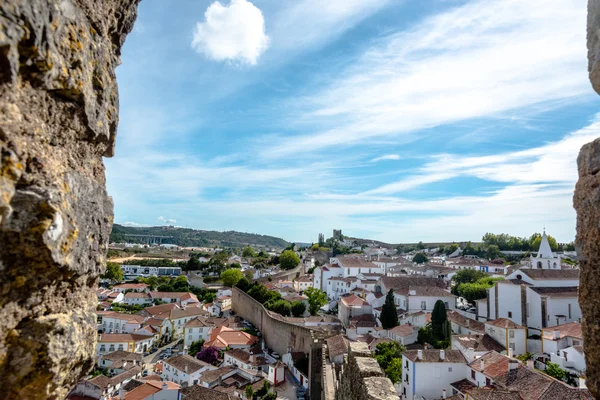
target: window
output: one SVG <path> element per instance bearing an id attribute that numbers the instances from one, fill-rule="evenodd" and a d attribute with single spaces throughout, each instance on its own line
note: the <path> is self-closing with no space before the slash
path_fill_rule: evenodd
<path id="1" fill-rule="evenodd" d="M 579 340 L 573 340 L 573 346 L 579 346 L 580 344 Z"/>
<path id="2" fill-rule="evenodd" d="M 120 344 L 119 343 L 118 350 L 122 351 L 123 350 L 123 346 L 124 345 Z"/>
<path id="3" fill-rule="evenodd" d="M 508 314 L 508 318 L 512 318 L 512 312 L 509 311 Z"/>
<path id="4" fill-rule="evenodd" d="M 514 351 L 515 351 L 515 343 L 509 343 L 509 348 Z"/>
<path id="5" fill-rule="evenodd" d="M 105 346 L 106 345 L 101 345 L 100 348 L 100 352 L 104 352 L 106 351 Z"/>
<path id="6" fill-rule="evenodd" d="M 471 370 L 471 377 L 474 381 L 476 378 L 476 374 L 475 370 Z"/>
<path id="7" fill-rule="evenodd" d="M 114 346 L 112 343 L 109 347 L 109 351 L 112 352 L 114 351 Z"/>
<path id="8" fill-rule="evenodd" d="M 486 386 L 490 386 L 491 385 L 491 381 L 489 377 L 488 379 L 486 376 Z"/>
<path id="9" fill-rule="evenodd" d="M 188 335 L 188 340 L 192 340 L 192 335 Z"/>
<path id="10" fill-rule="evenodd" d="M 515 333 L 514 330 L 509 330 L 509 338 L 513 338 L 515 337 Z"/>
<path id="11" fill-rule="evenodd" d="M 572 317 L 571 314 L 571 305 L 569 302 L 568 307 L 568 315 L 569 321 Z"/>
<path id="12" fill-rule="evenodd" d="M 409 383 L 409 376 L 407 373 L 405 377 L 405 382 L 408 383 Z"/>
<path id="13" fill-rule="evenodd" d="M 421 309 L 424 310 L 426 309 L 426 301 L 421 301 Z"/>
<path id="14" fill-rule="evenodd" d="M 446 310 L 447 309 L 449 308 L 449 303 L 448 302 L 444 302 Z"/>
<path id="15" fill-rule="evenodd" d="M 452 367 L 448 367 L 448 372 L 452 372 Z"/>

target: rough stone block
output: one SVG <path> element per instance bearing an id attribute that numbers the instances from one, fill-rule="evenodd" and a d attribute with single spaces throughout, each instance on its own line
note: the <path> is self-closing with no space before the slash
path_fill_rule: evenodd
<path id="1" fill-rule="evenodd" d="M 370 400 L 398 400 L 399 397 L 392 383 L 388 378 L 384 377 L 371 377 L 364 380 L 365 392 L 365 399 Z"/>
<path id="2" fill-rule="evenodd" d="M 353 355 L 355 357 L 371 357 L 371 352 L 369 349 L 367 344 L 362 342 L 350 342 L 349 345 L 349 353 Z"/>

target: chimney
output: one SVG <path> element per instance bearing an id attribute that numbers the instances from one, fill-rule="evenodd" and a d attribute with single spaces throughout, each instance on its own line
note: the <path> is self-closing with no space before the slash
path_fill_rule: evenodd
<path id="1" fill-rule="evenodd" d="M 527 360 L 527 367 L 532 370 L 534 369 L 534 360 Z"/>
<path id="2" fill-rule="evenodd" d="M 440 350 L 440 358 L 441 360 L 445 360 L 445 352 L 444 350 Z"/>
<path id="3" fill-rule="evenodd" d="M 480 359 L 480 367 L 481 371 L 484 371 L 485 367 L 484 360 L 482 359 Z"/>
<path id="4" fill-rule="evenodd" d="M 558 340 L 560 337 L 560 330 L 554 330 L 553 333 L 553 340 Z"/>
<path id="5" fill-rule="evenodd" d="M 470 319 L 467 318 L 466 321 L 466 327 L 469 328 L 470 326 Z"/>
<path id="6" fill-rule="evenodd" d="M 125 391 L 123 387 L 123 385 L 119 390 L 119 398 L 120 400 L 124 400 L 125 398 Z"/>
<path id="7" fill-rule="evenodd" d="M 187 375 L 188 371 L 188 367 L 186 364 L 184 367 L 184 373 L 186 373 Z"/>
<path id="8" fill-rule="evenodd" d="M 585 378 L 581 377 L 579 377 L 579 381 L 578 386 L 580 389 L 587 389 L 586 383 L 585 382 Z"/>
<path id="9" fill-rule="evenodd" d="M 509 347 L 508 352 L 508 356 L 509 358 L 513 358 L 513 349 Z"/>
<path id="10" fill-rule="evenodd" d="M 250 362 L 254 362 L 254 356 L 253 351 L 250 351 L 249 363 Z"/>
<path id="11" fill-rule="evenodd" d="M 442 399 L 446 399 L 446 389 L 442 389 Z"/>
<path id="12" fill-rule="evenodd" d="M 162 390 L 167 390 L 168 388 L 168 386 L 167 382 L 164 382 L 162 386 Z"/>
<path id="13" fill-rule="evenodd" d="M 510 372 L 517 369 L 518 367 L 518 361 L 516 360 L 512 360 L 511 358 L 508 363 L 508 372 Z"/>
<path id="14" fill-rule="evenodd" d="M 420 360 L 422 360 L 423 356 L 423 352 L 422 350 L 418 350 L 417 353 L 417 358 Z"/>

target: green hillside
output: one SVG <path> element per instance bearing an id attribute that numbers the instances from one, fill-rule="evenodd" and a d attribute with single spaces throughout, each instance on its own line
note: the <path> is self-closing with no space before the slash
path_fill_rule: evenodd
<path id="1" fill-rule="evenodd" d="M 126 234 L 141 235 L 172 236 L 172 238 L 163 240 L 163 243 L 175 244 L 186 247 L 242 247 L 248 245 L 266 247 L 284 248 L 289 244 L 285 240 L 275 237 L 264 235 L 231 231 L 222 232 L 198 230 L 183 228 L 178 228 L 167 226 L 143 227 L 127 227 L 114 223 L 110 238 L 111 243 L 120 243 L 124 242 L 137 243 L 145 243 L 145 239 L 125 236 Z"/>

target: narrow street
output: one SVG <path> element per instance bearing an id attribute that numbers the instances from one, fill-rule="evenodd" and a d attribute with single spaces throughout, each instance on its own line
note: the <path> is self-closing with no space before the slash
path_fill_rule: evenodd
<path id="1" fill-rule="evenodd" d="M 161 347 L 155 352 L 146 356 L 142 360 L 150 374 L 153 372 L 154 364 L 156 364 L 160 359 L 159 357 L 161 352 L 166 349 L 176 347 L 178 341 L 174 341 L 174 342 L 168 344 Z"/>

